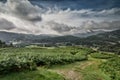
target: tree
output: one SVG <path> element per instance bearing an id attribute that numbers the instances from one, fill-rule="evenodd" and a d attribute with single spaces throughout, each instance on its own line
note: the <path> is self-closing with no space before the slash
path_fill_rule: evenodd
<path id="1" fill-rule="evenodd" d="M 2 42 L 0 39 L 0 48 L 3 48 L 7 46 L 5 42 Z"/>

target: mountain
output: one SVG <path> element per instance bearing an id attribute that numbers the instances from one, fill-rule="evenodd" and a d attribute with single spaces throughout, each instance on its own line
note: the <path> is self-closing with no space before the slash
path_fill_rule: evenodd
<path id="1" fill-rule="evenodd" d="M 94 47 L 99 49 L 100 50 L 105 51 L 109 51 L 119 53 L 120 51 L 120 29 L 118 30 L 116 30 L 109 32 L 100 33 L 95 35 L 94 33 L 94 35 L 92 34 L 91 36 L 84 37 L 83 38 L 83 34 L 79 34 L 81 35 L 76 36 L 70 35 L 63 36 L 49 35 L 43 35 L 45 34 L 40 35 L 26 34 L 21 34 L 15 33 L 5 32 L 1 31 L 0 34 L 0 40 L 5 41 L 7 43 L 12 43 L 10 42 L 17 44 L 17 43 L 22 44 L 28 44 L 28 45 L 33 43 L 34 44 L 39 43 L 43 44 L 41 43 L 46 43 L 54 45 L 58 43 L 65 44 L 65 43 L 69 43 L 77 45 L 81 45 L 89 47 Z M 84 35 L 85 36 L 86 36 L 86 34 Z M 79 38 L 78 36 L 80 36 Z"/>
<path id="2" fill-rule="evenodd" d="M 40 35 L 26 34 L 13 33 L 9 32 L 0 31 L 0 40 L 4 41 L 4 42 L 8 43 L 16 41 L 19 42 L 19 41 L 26 42 L 31 42 L 35 40 L 39 40 L 45 38 L 47 38 L 55 36 L 56 35 L 46 35 L 44 34 Z"/>
<path id="3" fill-rule="evenodd" d="M 105 33 L 107 31 L 100 30 L 98 31 L 88 30 L 88 32 L 84 33 L 78 33 L 73 35 L 73 36 L 80 37 L 84 38 L 87 37 L 95 35 L 102 33 Z"/>
<path id="4" fill-rule="evenodd" d="M 58 43 L 71 42 L 72 44 L 72 42 L 77 40 L 81 38 L 70 35 L 67 35 L 65 36 L 61 36 L 49 38 L 45 38 L 40 40 L 39 42 L 48 43 L 46 42 L 51 43 Z"/>
<path id="5" fill-rule="evenodd" d="M 97 48 L 100 50 L 105 51 L 115 52 L 120 54 L 120 29 L 118 30 L 113 31 L 109 32 L 101 33 L 100 34 L 94 35 L 87 37 L 82 38 L 73 36 L 69 35 L 71 36 L 64 36 L 49 38 L 39 40 L 39 42 L 46 43 L 63 43 L 67 42 L 72 43 L 76 45 L 80 45 L 88 47 L 92 47 Z"/>
<path id="6" fill-rule="evenodd" d="M 76 36 L 73 35 L 61 36 L 49 38 L 45 38 L 40 40 L 40 41 L 47 42 L 54 42 L 52 43 L 57 42 L 70 42 L 77 43 L 77 41 L 80 45 L 81 42 L 90 42 L 88 43 L 92 42 L 90 43 L 95 42 L 119 42 L 120 38 L 120 30 L 114 30 L 116 31 L 106 32 L 94 35 L 96 34 L 93 35 L 91 32 L 92 35 L 87 37 L 81 37 L 79 37 L 84 35 L 85 36 L 85 34 L 80 34 L 80 36 L 78 35 L 79 36 L 74 35 Z M 87 43 L 86 44 L 87 46 Z"/>
<path id="7" fill-rule="evenodd" d="M 116 30 L 114 31 L 101 33 L 97 32 L 89 31 L 91 32 L 81 34 L 69 35 L 64 36 L 50 35 L 41 34 L 41 35 L 25 34 L 15 33 L 0 31 L 0 40 L 1 40 L 8 43 L 12 41 L 16 41 L 29 42 L 35 43 L 35 42 L 39 43 L 44 42 L 49 42 L 53 43 L 62 42 L 69 42 L 78 44 L 82 44 L 85 43 L 83 44 L 88 45 L 88 42 L 90 45 L 90 42 L 92 46 L 93 45 L 92 42 L 96 42 L 97 44 L 97 42 L 102 43 L 106 43 L 104 42 L 110 43 L 119 42 L 120 38 L 120 30 Z"/>
<path id="8" fill-rule="evenodd" d="M 34 43 L 39 42 L 37 43 L 41 42 L 39 43 L 43 42 L 52 41 L 50 42 L 54 41 L 57 42 L 55 41 L 59 42 L 60 41 L 61 42 L 63 40 L 67 40 L 64 42 L 67 42 L 73 40 L 79 39 L 79 37 L 87 37 L 93 35 L 95 35 L 99 33 L 97 30 L 97 32 L 93 31 L 95 32 L 91 31 L 90 31 L 86 33 L 82 33 L 84 34 L 80 33 L 72 35 L 61 36 L 57 35 L 53 35 L 47 34 L 49 35 L 45 34 L 37 35 L 29 34 L 15 33 L 10 32 L 0 31 L 0 40 L 1 40 L 7 43 L 15 42 L 19 42 L 20 41 L 30 43 Z"/>

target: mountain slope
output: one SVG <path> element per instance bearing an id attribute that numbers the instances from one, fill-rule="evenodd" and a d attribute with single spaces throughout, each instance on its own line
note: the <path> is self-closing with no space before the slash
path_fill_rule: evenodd
<path id="1" fill-rule="evenodd" d="M 1 40 L 8 43 L 12 41 L 20 41 L 27 42 L 31 42 L 35 40 L 39 40 L 45 38 L 52 37 L 56 35 L 43 35 L 45 34 L 41 35 L 38 35 L 26 34 L 13 33 L 9 32 L 0 31 L 0 40 Z"/>
<path id="2" fill-rule="evenodd" d="M 90 37 L 85 37 L 83 38 L 70 35 L 66 36 L 62 36 L 50 38 L 46 38 L 39 41 L 48 42 L 73 42 L 74 43 L 79 42 L 77 43 L 86 42 L 107 42 L 105 41 L 112 42 L 116 42 L 114 43 L 119 42 L 120 38 L 120 30 L 116 30 L 114 31 L 102 33 L 96 35 L 88 36 Z"/>
<path id="3" fill-rule="evenodd" d="M 7 32 L 0 32 L 0 40 L 5 41 L 7 43 L 13 42 L 17 42 L 21 41 L 23 44 L 40 43 L 49 43 L 47 44 L 51 43 L 50 44 L 52 43 L 52 45 L 59 43 L 71 43 L 77 45 L 81 45 L 89 47 L 95 47 L 99 49 L 99 50 L 108 51 L 119 53 L 120 53 L 120 30 L 116 30 L 114 31 L 102 33 L 95 35 L 94 35 L 87 37 L 78 37 L 70 35 L 64 36 L 48 35 L 40 35 L 24 34 L 11 33 Z"/>
<path id="4" fill-rule="evenodd" d="M 95 47 L 99 49 L 99 50 L 106 51 L 115 52 L 119 54 L 120 54 L 120 30 L 116 30 L 114 31 L 108 32 L 95 35 L 84 38 L 77 37 L 73 36 L 63 36 L 51 38 L 48 38 L 39 40 L 39 42 L 52 43 L 56 43 L 67 42 L 74 43 L 76 45 L 81 45 L 89 47 Z"/>

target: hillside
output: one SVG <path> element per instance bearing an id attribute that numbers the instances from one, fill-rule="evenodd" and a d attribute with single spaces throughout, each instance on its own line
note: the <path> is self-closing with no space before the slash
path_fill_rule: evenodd
<path id="1" fill-rule="evenodd" d="M 43 35 L 45 34 L 40 35 L 24 34 L 13 33 L 5 32 L 0 32 L 0 40 L 4 41 L 4 42 L 8 43 L 12 42 L 12 43 L 16 42 L 20 42 L 20 44 L 25 44 L 23 45 L 27 44 L 28 45 L 32 43 L 34 44 L 39 43 L 44 44 L 42 43 L 46 43 L 52 45 L 56 45 L 57 43 L 62 44 L 68 43 L 77 45 L 81 45 L 89 47 L 94 47 L 100 49 L 98 50 L 107 51 L 119 53 L 120 51 L 119 46 L 120 48 L 119 44 L 120 46 L 120 30 L 116 30 L 114 31 L 102 33 L 99 34 L 86 37 L 78 37 L 71 35 L 62 36 L 50 35 Z"/>
<path id="2" fill-rule="evenodd" d="M 120 48 L 119 50 L 120 45 L 119 47 L 120 41 L 120 30 L 115 30 L 115 31 L 103 33 L 91 36 L 84 38 L 77 37 L 73 36 L 63 36 L 50 38 L 42 39 L 38 42 L 44 42 L 49 43 L 47 42 L 52 43 L 59 43 L 64 42 L 62 43 L 67 42 L 74 43 L 76 45 L 83 45 L 88 47 L 92 47 L 90 46 L 98 48 L 101 50 L 106 51 L 116 52 L 119 53 Z"/>
<path id="3" fill-rule="evenodd" d="M 84 43 L 85 41 L 87 46 L 87 42 L 90 43 L 94 43 L 98 42 L 102 43 L 100 42 L 105 43 L 118 43 L 120 39 L 120 30 L 115 30 L 115 31 L 103 33 L 95 35 L 94 35 L 87 37 L 82 38 L 73 36 L 71 35 L 66 36 L 62 36 L 50 38 L 41 39 L 40 41 L 47 42 L 71 42 L 81 44 L 86 44 Z"/>
<path id="4" fill-rule="evenodd" d="M 44 34 L 40 35 L 26 34 L 14 33 L 8 32 L 0 31 L 0 40 L 1 40 L 7 43 L 15 41 L 29 42 L 31 42 L 35 40 L 40 40 L 41 39 L 51 37 L 56 35 L 46 35 Z"/>

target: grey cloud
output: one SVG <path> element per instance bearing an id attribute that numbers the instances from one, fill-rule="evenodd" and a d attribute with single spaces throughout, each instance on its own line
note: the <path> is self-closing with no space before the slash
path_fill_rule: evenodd
<path id="1" fill-rule="evenodd" d="M 53 31 L 54 30 L 59 33 L 64 34 L 68 34 L 83 33 L 87 33 L 89 31 L 100 31 L 98 30 L 102 31 L 100 30 L 106 31 L 111 30 L 120 29 L 120 21 L 116 21 L 106 22 L 108 21 L 97 22 L 90 20 L 88 21 L 84 21 L 80 27 L 69 26 L 64 24 L 57 23 L 52 21 L 52 22 L 47 23 L 50 27 Z"/>
<path id="2" fill-rule="evenodd" d="M 57 34 L 55 33 L 64 34 L 69 34 L 73 33 L 86 32 L 89 30 L 97 30 L 102 29 L 106 30 L 119 29 L 120 27 L 120 17 L 119 19 L 120 13 L 120 8 L 114 8 L 105 10 L 97 11 L 92 10 L 88 9 L 75 10 L 67 9 L 69 10 L 53 9 L 48 9 L 47 11 L 42 8 L 39 7 L 31 4 L 29 1 L 30 0 L 6 0 L 8 1 L 4 4 L 5 3 L 0 3 L 0 17 L 5 19 L 0 19 L 0 30 L 6 30 L 16 32 L 23 32 L 37 34 L 35 33 L 41 34 L 50 33 Z M 41 27 L 44 26 L 44 28 Z M 47 23 L 47 27 L 46 25 Z"/>
<path id="3" fill-rule="evenodd" d="M 41 10 L 42 9 L 37 6 L 32 5 L 28 0 L 8 0 L 5 5 L 7 9 L 6 8 L 6 12 L 9 14 L 12 14 L 14 16 L 15 15 L 17 17 L 28 20 L 33 21 L 41 21 L 41 19 L 42 19 L 40 14 L 41 12 L 40 13 Z"/>
<path id="4" fill-rule="evenodd" d="M 52 21 L 47 23 L 50 27 L 51 29 L 56 31 L 57 32 L 63 34 L 61 33 L 69 32 L 76 27 L 69 26 L 64 24 L 60 24 Z"/>
<path id="5" fill-rule="evenodd" d="M 0 19 L 0 30 L 10 30 L 16 28 L 14 24 L 4 19 Z"/>
<path id="6" fill-rule="evenodd" d="M 84 30 L 96 30 L 100 29 L 109 30 L 120 29 L 120 21 L 113 21 L 109 22 L 105 21 L 100 22 L 90 21 L 86 21 L 82 23 L 81 28 Z"/>

